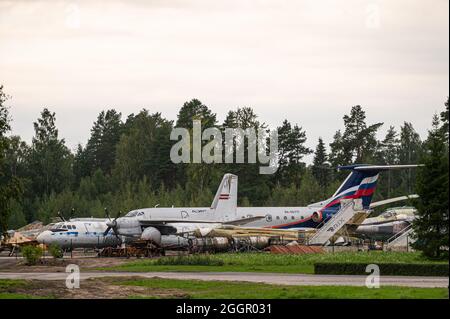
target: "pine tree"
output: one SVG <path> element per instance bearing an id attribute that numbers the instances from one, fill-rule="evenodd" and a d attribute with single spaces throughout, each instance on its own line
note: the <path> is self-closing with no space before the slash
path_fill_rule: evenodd
<path id="1" fill-rule="evenodd" d="M 422 143 L 419 134 L 415 130 L 412 124 L 405 121 L 403 126 L 401 126 L 400 137 L 400 144 L 398 152 L 398 156 L 399 164 L 416 164 L 419 162 L 421 155 Z M 416 178 L 417 170 L 402 170 L 398 172 L 400 186 L 398 188 L 400 194 L 410 194 L 414 193 L 414 185 Z"/>
<path id="2" fill-rule="evenodd" d="M 80 150 L 86 154 L 77 153 L 77 158 L 84 160 L 89 174 L 93 174 L 97 169 L 101 169 L 106 174 L 110 174 L 115 161 L 116 148 L 121 136 L 123 129 L 123 124 L 121 120 L 121 114 L 112 109 L 106 111 L 102 111 L 98 116 L 91 130 L 91 136 L 84 150 Z M 82 175 L 81 177 L 88 176 L 86 175 Z M 84 164 L 81 162 L 80 166 Z M 87 172 L 82 172 L 86 174 Z"/>
<path id="3" fill-rule="evenodd" d="M 413 223 L 413 226 L 415 231 L 416 241 L 412 246 L 416 249 L 421 250 L 424 255 L 431 258 L 439 258 L 448 257 L 449 235 L 448 229 L 449 225 L 449 172 L 448 153 L 445 143 L 445 136 L 439 126 L 439 117 L 435 115 L 432 128 L 424 145 L 425 150 L 422 159 L 425 166 L 419 170 L 417 181 L 417 192 L 420 196 L 417 207 L 419 212 L 418 216 Z"/>
<path id="4" fill-rule="evenodd" d="M 444 111 L 440 113 L 440 117 L 442 124 L 441 129 L 444 136 L 445 140 L 448 146 L 449 138 L 449 98 L 447 98 L 447 100 L 445 103 L 445 109 Z"/>
<path id="5" fill-rule="evenodd" d="M 279 166 L 275 176 L 278 183 L 285 186 L 289 185 L 293 183 L 298 187 L 301 182 L 302 173 L 303 173 L 306 165 L 302 160 L 305 155 L 312 153 L 312 150 L 305 146 L 306 140 L 306 133 L 302 128 L 297 125 L 292 126 L 290 122 L 285 119 L 282 124 L 278 129 L 278 164 Z"/>
<path id="6" fill-rule="evenodd" d="M 43 195 L 50 195 L 51 191 L 59 192 L 63 191 L 66 187 L 70 187 L 72 180 L 72 163 L 73 159 L 70 151 L 65 145 L 64 139 L 59 139 L 58 130 L 56 127 L 56 114 L 51 112 L 45 107 L 38 121 L 34 123 L 35 135 L 32 140 L 32 144 L 27 161 L 28 165 L 27 170 L 31 180 L 33 193 L 38 196 Z"/>
<path id="7" fill-rule="evenodd" d="M 378 148 L 376 155 L 376 159 L 378 164 L 390 165 L 395 165 L 399 163 L 399 157 L 398 159 L 399 152 L 400 142 L 398 138 L 398 134 L 393 126 L 390 126 L 388 130 L 384 139 L 379 143 Z M 386 172 L 386 178 L 381 179 L 377 188 L 377 198 L 390 198 L 392 190 L 397 188 L 399 185 L 399 175 L 394 172 L 390 170 Z"/>
<path id="8" fill-rule="evenodd" d="M 378 123 L 368 126 L 365 121 L 366 117 L 365 112 L 360 105 L 357 105 L 352 107 L 350 114 L 343 117 L 345 129 L 343 136 L 342 147 L 344 154 L 350 154 L 353 163 L 362 163 L 371 161 L 376 150 L 377 145 L 376 136 L 376 132 L 384 123 Z"/>
<path id="9" fill-rule="evenodd" d="M 243 142 L 244 159 L 244 163 L 236 163 L 236 148 L 233 149 L 233 164 L 227 164 L 217 165 L 216 173 L 217 179 L 212 183 L 213 193 L 223 173 L 232 173 L 239 176 L 239 197 L 245 197 L 254 205 L 262 205 L 265 200 L 270 196 L 270 176 L 259 174 L 259 167 L 262 165 L 259 161 L 258 156 L 256 156 L 256 163 L 248 163 L 248 157 L 249 141 L 247 137 L 242 141 L 237 141 L 235 137 L 235 144 Z M 229 111 L 226 118 L 221 126 L 222 130 L 222 135 L 225 136 L 225 129 L 230 128 L 239 128 L 243 130 L 252 128 L 255 129 L 255 133 L 259 131 L 266 131 L 267 125 L 259 121 L 258 116 L 251 107 L 240 107 L 235 110 Z"/>
<path id="10" fill-rule="evenodd" d="M 319 136 L 318 144 L 315 151 L 314 156 L 312 168 L 312 173 L 316 180 L 324 191 L 331 181 L 331 168 L 328 162 L 328 157 L 326 151 L 325 145 L 322 139 Z"/>
<path id="11" fill-rule="evenodd" d="M 207 106 L 197 99 L 193 99 L 190 101 L 184 103 L 178 114 L 177 122 L 176 123 L 176 127 L 187 128 L 187 129 L 192 128 L 193 123 L 191 122 L 194 120 L 201 120 L 202 126 L 204 128 L 212 127 L 216 125 L 216 114 L 211 111 Z"/>

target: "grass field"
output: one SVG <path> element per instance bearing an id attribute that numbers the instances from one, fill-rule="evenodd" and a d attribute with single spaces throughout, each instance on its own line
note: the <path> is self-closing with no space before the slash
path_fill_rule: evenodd
<path id="1" fill-rule="evenodd" d="M 38 299 L 79 298 L 127 298 L 147 298 L 156 299 L 167 298 L 190 299 L 333 299 L 448 299 L 448 290 L 444 288 L 381 287 L 380 289 L 370 289 L 363 287 L 339 286 L 294 286 L 274 285 L 258 283 L 187 280 L 165 279 L 158 278 L 144 279 L 132 277 L 126 278 L 106 278 L 83 281 L 82 288 L 71 292 L 60 282 L 12 280 L 5 279 L 0 281 L 0 299 Z"/>
<path id="2" fill-rule="evenodd" d="M 448 261 L 431 261 L 424 258 L 419 253 L 389 252 L 372 251 L 370 252 L 346 252 L 322 254 L 292 255 L 278 255 L 266 253 L 233 253 L 209 255 L 196 255 L 177 257 L 165 257 L 157 259 L 145 259 L 135 261 L 108 269 L 106 270 L 115 270 L 135 272 L 164 271 L 182 271 L 237 272 L 259 272 L 292 273 L 312 274 L 314 271 L 314 262 L 327 262 L 384 263 L 448 263 Z"/>
<path id="3" fill-rule="evenodd" d="M 365 287 L 335 286 L 284 286 L 263 284 L 211 281 L 174 280 L 154 278 L 150 279 L 135 280 L 123 282 L 122 285 L 146 287 L 146 295 L 137 295 L 129 297 L 131 298 L 155 298 L 152 292 L 157 291 L 159 294 L 163 294 L 164 298 L 215 299 L 325 299 L 443 299 L 448 298 L 448 290 L 444 288 L 417 288 L 395 287 L 383 287 L 379 289 L 369 289 Z"/>
<path id="4" fill-rule="evenodd" d="M 0 299 L 40 299 L 43 297 L 37 297 L 30 294 L 18 293 L 17 293 L 13 291 L 19 288 L 23 289 L 27 287 L 27 282 L 23 280 L 20 280 L 0 279 Z"/>

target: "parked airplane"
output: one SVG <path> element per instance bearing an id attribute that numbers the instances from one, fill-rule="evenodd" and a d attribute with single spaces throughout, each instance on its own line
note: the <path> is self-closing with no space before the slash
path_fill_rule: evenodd
<path id="1" fill-rule="evenodd" d="M 55 244 L 65 250 L 67 249 L 84 248 L 97 248 L 114 247 L 121 244 L 121 239 L 111 232 L 105 232 L 107 228 L 106 223 L 109 219 L 95 218 L 74 218 L 76 219 L 65 220 L 59 223 L 54 224 L 49 230 L 44 231 L 38 235 L 36 239 L 39 243 L 47 245 Z"/>
<path id="2" fill-rule="evenodd" d="M 237 209 L 238 216 L 257 216 L 264 215 L 265 219 L 252 222 L 245 224 L 246 227 L 266 227 L 278 229 L 300 229 L 317 228 L 323 221 L 328 219 L 340 209 L 342 199 L 356 199 L 361 198 L 364 211 L 372 208 L 372 200 L 378 180 L 380 172 L 395 169 L 414 168 L 420 165 L 378 165 L 356 164 L 357 165 L 342 166 L 337 169 L 342 170 L 348 170 L 351 172 L 330 199 L 311 204 L 305 207 L 241 207 Z"/>
<path id="3" fill-rule="evenodd" d="M 411 225 L 417 214 L 417 210 L 413 207 L 395 207 L 387 210 L 379 216 L 366 219 L 361 225 L 356 228 L 355 233 L 357 235 L 376 240 L 385 240 L 400 232 Z"/>
<path id="4" fill-rule="evenodd" d="M 186 233 L 196 231 L 203 232 L 203 228 L 218 227 L 224 224 L 233 225 L 254 220 L 257 218 L 246 218 L 238 222 L 231 220 L 228 213 L 237 204 L 237 177 L 227 173 L 223 178 L 211 208 L 154 208 L 147 214 L 154 218 L 141 225 L 137 219 L 145 214 L 141 210 L 129 212 L 126 218 L 119 218 L 119 216 L 114 219 L 85 218 L 65 220 L 61 217 L 63 221 L 54 225 L 50 229 L 43 232 L 36 238 L 38 242 L 46 245 L 55 244 L 64 249 L 113 247 L 122 244 L 121 237 L 123 235 L 128 243 L 136 239 L 149 240 L 164 247 L 183 246 L 187 245 L 187 238 L 171 235 L 177 233 Z M 112 231 L 120 221 L 120 232 Z M 158 230 L 152 227 L 153 223 L 158 223 Z"/>
<path id="5" fill-rule="evenodd" d="M 350 174 L 330 199 L 303 207 L 237 207 L 237 176 L 230 174 L 226 174 L 215 197 L 211 208 L 149 208 L 133 210 L 123 217 L 117 218 L 107 224 L 116 234 L 134 238 L 140 238 L 159 242 L 162 235 L 177 235 L 196 232 L 204 236 L 216 228 L 231 225 L 260 228 L 299 230 L 316 228 L 340 209 L 340 200 L 345 199 L 351 199 L 362 198 L 363 209 L 369 209 L 380 172 L 386 170 L 417 167 L 419 165 L 393 165 L 383 166 L 362 164 L 339 167 L 340 170 L 350 170 Z"/>
<path id="6" fill-rule="evenodd" d="M 228 225 L 240 225 L 260 219 L 265 217 L 244 216 L 238 219 L 236 216 L 237 198 L 237 176 L 230 174 L 225 174 L 213 201 L 211 207 L 193 208 L 150 208 L 134 210 L 123 217 L 119 217 L 111 221 L 107 222 L 108 228 L 105 233 L 112 229 L 116 235 L 124 236 L 129 240 L 140 239 L 152 241 L 160 245 L 162 236 L 176 235 L 197 233 L 206 235 L 212 229 Z"/>

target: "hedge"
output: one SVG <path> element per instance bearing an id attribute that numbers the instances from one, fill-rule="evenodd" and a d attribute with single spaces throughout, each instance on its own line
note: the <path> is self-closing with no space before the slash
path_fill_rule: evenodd
<path id="1" fill-rule="evenodd" d="M 449 273 L 449 264 L 419 264 L 385 263 L 376 264 L 380 267 L 380 275 L 405 276 L 429 276 L 448 277 Z M 370 274 L 366 270 L 368 263 L 314 263 L 314 274 L 357 275 L 366 275 Z"/>

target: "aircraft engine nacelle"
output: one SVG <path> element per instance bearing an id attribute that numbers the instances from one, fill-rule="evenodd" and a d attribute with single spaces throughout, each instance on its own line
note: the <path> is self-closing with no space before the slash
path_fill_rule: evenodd
<path id="1" fill-rule="evenodd" d="M 312 219 L 315 223 L 319 223 L 322 222 L 323 218 L 322 213 L 320 212 L 314 212 L 312 215 Z"/>
<path id="2" fill-rule="evenodd" d="M 153 227 L 148 227 L 144 229 L 140 238 L 146 241 L 151 241 L 151 242 L 156 244 L 159 245 L 161 244 L 161 232 L 157 229 Z"/>

